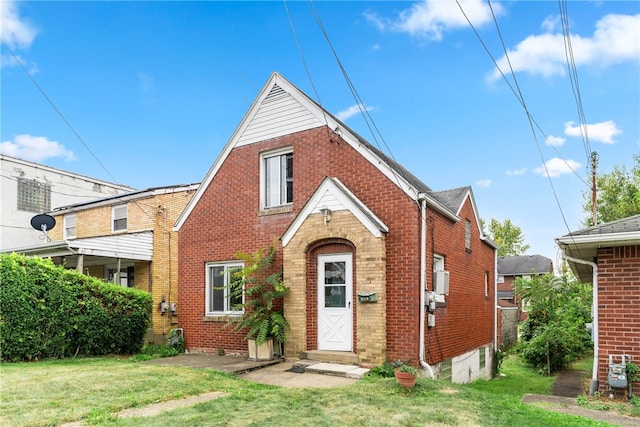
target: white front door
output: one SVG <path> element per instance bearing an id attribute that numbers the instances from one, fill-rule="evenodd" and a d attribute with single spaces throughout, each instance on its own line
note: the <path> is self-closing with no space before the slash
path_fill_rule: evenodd
<path id="1" fill-rule="evenodd" d="M 352 268 L 352 253 L 342 254 L 318 255 L 318 350 L 352 351 L 352 329 L 353 325 L 352 296 L 353 291 Z"/>

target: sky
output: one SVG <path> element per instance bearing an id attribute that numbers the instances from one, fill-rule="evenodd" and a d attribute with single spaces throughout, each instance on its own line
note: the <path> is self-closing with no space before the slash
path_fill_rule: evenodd
<path id="1" fill-rule="evenodd" d="M 0 153 L 139 189 L 201 182 L 271 73 L 275 70 L 373 144 L 400 163 L 435 191 L 471 185 L 481 219 L 509 220 L 520 229 L 531 254 L 545 255 L 559 265 L 555 238 L 584 227 L 584 197 L 590 193 L 592 151 L 598 153 L 597 173 L 609 173 L 615 166 L 631 168 L 640 149 L 640 1 L 520 1 L 506 2 L 430 0 L 416 1 L 314 1 L 230 2 L 24 1 L 1 0 Z"/>

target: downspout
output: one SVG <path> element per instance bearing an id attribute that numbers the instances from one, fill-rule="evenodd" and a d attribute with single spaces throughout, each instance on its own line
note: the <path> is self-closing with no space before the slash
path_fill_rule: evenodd
<path id="1" fill-rule="evenodd" d="M 419 299 L 420 303 L 419 308 L 420 312 L 419 329 L 419 361 L 421 366 L 426 369 L 430 378 L 435 378 L 433 369 L 429 364 L 425 362 L 425 318 L 426 302 L 425 298 L 426 294 L 426 228 L 427 224 L 426 213 L 426 198 L 422 194 L 418 196 L 418 201 L 420 205 L 421 222 L 420 263 L 420 287 L 419 291 L 420 297 Z"/>
<path id="2" fill-rule="evenodd" d="M 498 255 L 497 249 L 494 249 L 494 287 L 494 348 L 494 358 L 496 353 L 499 349 L 498 340 L 498 314 L 499 310 L 498 303 L 498 279 L 497 261 Z M 502 312 L 500 309 L 500 315 Z"/>
<path id="3" fill-rule="evenodd" d="M 593 272 L 593 276 L 592 280 L 593 288 L 593 303 L 592 301 L 593 309 L 593 320 L 592 329 L 594 345 L 594 358 L 592 374 L 589 391 L 589 396 L 594 396 L 599 387 L 598 372 L 599 348 L 599 322 L 598 299 L 598 268 L 596 263 L 571 257 L 565 254 L 563 249 L 562 254 L 563 259 L 580 264 L 592 266 Z"/>

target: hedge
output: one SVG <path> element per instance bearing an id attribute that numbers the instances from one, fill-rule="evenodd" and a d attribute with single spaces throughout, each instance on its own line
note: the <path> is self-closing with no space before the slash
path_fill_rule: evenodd
<path id="1" fill-rule="evenodd" d="M 55 266 L 50 259 L 30 258 L 15 254 L 0 254 L 0 358 L 5 361 L 25 361 L 49 358 L 61 358 L 76 355 L 132 354 L 139 351 L 150 323 L 152 301 L 150 293 L 105 283 L 97 279 L 60 266 Z"/>

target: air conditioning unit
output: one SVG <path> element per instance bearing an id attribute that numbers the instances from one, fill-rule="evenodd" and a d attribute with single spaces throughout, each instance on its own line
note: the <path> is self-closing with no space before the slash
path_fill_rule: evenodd
<path id="1" fill-rule="evenodd" d="M 440 295 L 449 295 L 449 271 L 442 270 L 438 270 L 433 273 L 433 287 L 435 294 Z"/>

